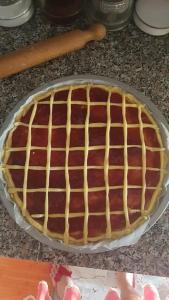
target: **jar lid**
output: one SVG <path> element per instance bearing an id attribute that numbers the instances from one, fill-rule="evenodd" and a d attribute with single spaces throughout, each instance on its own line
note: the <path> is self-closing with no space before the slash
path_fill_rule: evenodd
<path id="1" fill-rule="evenodd" d="M 9 1 L 0 1 L 0 19 L 3 20 L 9 19 L 16 18 L 25 13 L 29 9 L 32 4 L 32 1 L 30 0 L 11 0 Z"/>
<path id="2" fill-rule="evenodd" d="M 134 20 L 137 26 L 143 31 L 153 35 L 160 35 L 167 34 L 169 31 L 169 1 L 167 0 L 137 0 L 135 7 L 134 18 Z"/>

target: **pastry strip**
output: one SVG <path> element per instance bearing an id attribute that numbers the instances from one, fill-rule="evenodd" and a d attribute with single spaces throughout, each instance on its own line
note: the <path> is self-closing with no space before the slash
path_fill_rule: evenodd
<path id="1" fill-rule="evenodd" d="M 5 151 L 10 152 L 20 151 L 24 151 L 28 148 L 24 147 L 13 147 L 9 148 L 5 148 Z M 164 153 L 165 149 L 166 148 L 160 147 L 154 147 L 146 146 L 146 150 L 161 152 L 163 151 Z M 89 146 L 89 150 L 91 151 L 100 150 L 105 150 L 105 146 L 101 145 L 97 145 L 99 146 Z M 69 151 L 77 151 L 81 150 L 84 151 L 84 147 L 80 147 L 80 146 L 78 147 L 71 147 L 70 146 Z M 31 146 L 31 150 L 47 150 L 47 147 Z M 110 149 L 124 149 L 124 146 L 120 145 L 110 145 Z M 127 148 L 137 148 L 142 149 L 142 145 L 127 145 Z M 51 150 L 56 151 L 65 151 L 65 148 L 56 147 L 52 147 Z"/>
<path id="2" fill-rule="evenodd" d="M 71 124 L 71 103 L 72 87 L 70 87 L 70 88 L 67 101 L 67 116 L 66 135 L 66 150 L 65 167 L 65 171 L 66 189 L 66 197 L 65 216 L 65 224 L 64 241 L 67 245 L 69 241 L 69 214 L 70 198 L 70 194 L 71 190 L 70 188 L 69 169 L 68 167 L 69 163 L 69 152 L 70 142 Z"/>
<path id="3" fill-rule="evenodd" d="M 85 212 L 80 212 L 76 213 L 71 213 L 69 214 L 69 218 L 85 217 L 83 216 L 85 216 Z M 64 218 L 65 215 L 60 213 L 55 213 L 51 214 L 48 214 L 49 218 Z M 105 216 L 105 212 L 90 212 L 90 216 Z M 124 211 L 112 211 L 111 210 L 110 215 L 123 215 L 124 213 Z M 37 214 L 32 214 L 30 215 L 34 218 L 43 218 L 44 216 L 44 214 L 40 214 L 41 213 Z M 129 212 L 132 213 L 140 212 L 140 210 L 138 209 L 129 209 Z"/>
<path id="4" fill-rule="evenodd" d="M 89 126 L 89 128 L 103 128 L 107 127 L 107 124 L 105 123 L 90 123 Z M 39 128 L 40 129 L 48 129 L 48 125 L 43 125 L 35 124 L 31 126 L 33 127 L 31 128 L 35 129 Z M 85 125 L 81 124 L 71 124 L 71 128 L 78 129 L 84 129 L 85 127 Z M 123 123 L 111 123 L 110 126 L 111 128 L 115 128 L 120 127 L 118 128 L 123 128 Z M 143 128 L 150 128 L 157 129 L 158 127 L 156 125 L 152 124 L 142 124 Z M 52 125 L 52 129 L 66 129 L 66 125 Z M 21 122 L 17 122 L 16 124 L 15 122 L 15 127 L 20 126 L 29 127 L 29 124 Z M 130 128 L 140 128 L 140 124 L 127 124 L 127 127 Z"/>
<path id="5" fill-rule="evenodd" d="M 27 144 L 26 147 L 26 157 L 24 171 L 23 189 L 23 202 L 22 213 L 24 217 L 25 215 L 25 214 L 27 206 L 27 186 L 28 178 L 29 164 L 30 156 L 31 146 L 32 128 L 33 121 L 36 113 L 37 107 L 37 103 L 35 103 L 31 114 L 28 130 Z"/>
<path id="6" fill-rule="evenodd" d="M 105 186 L 101 187 L 93 187 L 89 188 L 88 186 L 88 192 L 95 192 L 104 191 L 106 190 Z M 44 192 L 47 190 L 44 188 L 27 188 L 27 192 Z M 10 187 L 10 185 L 8 188 L 9 192 L 13 193 L 18 192 L 23 192 L 23 188 Z M 65 192 L 66 190 L 66 188 L 48 188 L 49 192 Z M 118 185 L 120 186 L 109 186 L 109 190 L 115 190 L 122 189 L 125 187 L 122 185 Z M 142 186 L 140 185 L 128 185 L 128 188 L 133 189 L 142 189 Z M 71 192 L 84 192 L 84 188 L 73 188 L 72 187 Z M 156 188 L 156 186 L 153 187 L 147 186 L 147 190 L 155 190 Z"/>
<path id="7" fill-rule="evenodd" d="M 141 213 L 144 217 L 145 200 L 146 184 L 146 148 L 144 139 L 144 135 L 142 119 L 142 110 L 140 106 L 138 108 L 138 115 L 140 126 L 140 135 L 142 146 L 142 188 L 141 205 Z"/>
<path id="8" fill-rule="evenodd" d="M 123 207 L 125 216 L 126 224 L 126 228 L 129 228 L 130 226 L 130 224 L 128 210 L 127 200 L 128 196 L 128 160 L 127 139 L 128 131 L 127 133 L 127 128 L 126 111 L 126 102 L 125 95 L 123 92 L 122 105 L 122 110 L 123 120 L 124 128 L 123 126 L 124 138 L 124 177 L 123 194 Z"/>
<path id="9" fill-rule="evenodd" d="M 11 169 L 12 171 L 12 169 L 16 170 L 19 169 L 23 170 L 24 168 L 24 166 L 20 165 L 2 165 L 1 169 L 2 168 Z M 124 170 L 124 166 L 119 166 L 109 165 L 109 170 Z M 46 170 L 46 167 L 36 166 L 29 166 L 29 170 Z M 94 166 L 87 166 L 87 169 L 90 170 L 90 169 L 103 170 L 104 168 L 104 166 L 100 166 L 94 165 L 96 166 L 92 165 Z M 84 170 L 84 166 L 68 166 L 69 170 Z M 55 170 L 65 170 L 65 167 L 59 166 L 54 166 L 50 167 L 50 170 L 54 171 Z M 129 166 L 128 169 L 131 170 L 142 170 L 142 167 L 140 166 Z M 162 169 L 160 168 L 147 167 L 146 170 L 153 171 L 159 171 Z"/>
<path id="10" fill-rule="evenodd" d="M 48 226 L 47 227 L 48 222 L 48 218 L 49 200 L 49 189 L 50 171 L 51 153 L 51 149 L 52 131 L 52 114 L 53 108 L 54 94 L 52 93 L 50 97 L 50 111 L 48 127 L 48 138 L 47 155 L 46 173 L 46 183 L 45 200 L 45 215 L 44 220 L 43 233 L 46 234 L 47 234 L 47 230 Z"/>
<path id="11" fill-rule="evenodd" d="M 106 233 L 106 237 L 109 238 L 111 237 L 111 224 L 110 213 L 110 209 L 109 190 L 109 160 L 110 142 L 110 135 L 111 121 L 110 104 L 111 92 L 109 92 L 107 102 L 107 119 L 106 138 L 105 152 L 104 167 L 104 176 L 106 191 L 106 218 L 107 226 Z"/>
<path id="12" fill-rule="evenodd" d="M 89 216 L 88 197 L 88 167 L 87 169 L 88 164 L 88 160 L 89 144 L 89 127 L 90 109 L 90 86 L 87 86 L 87 91 L 86 89 L 87 97 L 87 111 L 85 123 L 85 139 L 84 158 L 84 204 L 85 208 L 84 225 L 83 236 L 85 245 L 88 241 L 88 220 Z"/>
<path id="13" fill-rule="evenodd" d="M 103 101 L 104 102 L 98 101 L 100 102 L 93 101 L 91 103 L 90 101 L 90 106 L 107 106 L 107 102 Z M 79 101 L 75 100 L 77 101 L 71 101 L 72 104 L 79 105 L 87 105 L 87 101 Z M 126 103 L 126 107 L 128 107 L 137 108 L 138 106 L 137 104 L 133 103 Z M 54 105 L 65 104 L 67 103 L 65 101 L 61 101 L 57 100 L 59 101 L 54 102 Z M 112 103 L 111 101 L 110 105 L 113 106 L 122 107 L 122 104 L 118 103 Z M 40 106 L 42 104 L 50 104 L 50 101 L 46 101 L 42 102 L 39 102 Z M 144 105 L 141 106 L 144 107 Z"/>

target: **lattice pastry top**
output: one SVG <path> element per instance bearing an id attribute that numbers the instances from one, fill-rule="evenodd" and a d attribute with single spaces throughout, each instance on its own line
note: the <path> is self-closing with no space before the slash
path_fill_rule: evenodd
<path id="1" fill-rule="evenodd" d="M 158 127 L 156 123 L 144 105 L 137 100 L 132 95 L 128 94 L 116 87 L 87 85 L 66 86 L 35 97 L 31 102 L 20 109 L 14 122 L 13 127 L 9 132 L 4 147 L 3 168 L 8 190 L 13 200 L 19 207 L 24 217 L 39 230 L 50 237 L 60 239 L 67 243 L 80 244 L 107 239 L 115 239 L 131 232 L 142 223 L 152 211 L 161 190 L 165 167 L 164 148 Z"/>

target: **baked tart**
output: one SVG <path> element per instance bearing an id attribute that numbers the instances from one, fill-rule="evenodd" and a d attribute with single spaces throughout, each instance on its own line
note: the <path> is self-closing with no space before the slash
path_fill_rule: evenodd
<path id="1" fill-rule="evenodd" d="M 132 232 L 144 222 L 151 213 L 155 206 L 162 188 L 165 165 L 165 150 L 158 126 L 147 108 L 132 95 L 116 87 L 92 84 L 64 86 L 34 96 L 30 103 L 24 105 L 18 112 L 5 140 L 3 158 L 3 172 L 7 185 L 7 189 L 12 199 L 18 206 L 23 216 L 30 224 L 49 237 L 64 241 L 67 244 L 84 244 L 109 239 L 114 240 Z"/>

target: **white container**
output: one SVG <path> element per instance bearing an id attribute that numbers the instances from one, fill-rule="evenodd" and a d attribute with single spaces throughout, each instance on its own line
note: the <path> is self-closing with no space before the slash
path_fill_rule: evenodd
<path id="1" fill-rule="evenodd" d="M 137 0 L 135 7 L 134 16 L 134 20 L 137 26 L 143 31 L 149 34 L 157 36 L 164 35 L 168 33 L 169 33 L 169 0 Z"/>

